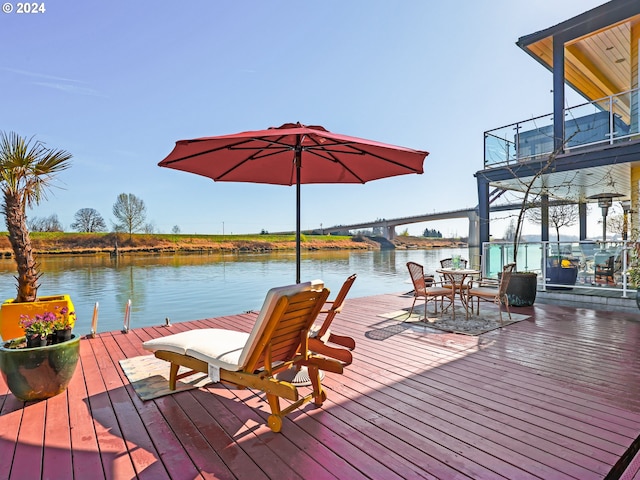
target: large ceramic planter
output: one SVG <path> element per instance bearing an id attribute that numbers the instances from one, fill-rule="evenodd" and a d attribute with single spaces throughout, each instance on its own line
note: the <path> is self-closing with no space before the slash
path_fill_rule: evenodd
<path id="1" fill-rule="evenodd" d="M 537 273 L 521 272 L 514 272 L 511 276 L 507 289 L 507 296 L 509 300 L 509 305 L 518 307 L 532 306 L 535 302 L 537 291 Z"/>
<path id="2" fill-rule="evenodd" d="M 67 387 L 75 371 L 79 355 L 80 337 L 74 335 L 71 340 L 62 343 L 36 348 L 9 348 L 25 341 L 24 336 L 4 343 L 0 347 L 0 371 L 11 392 L 19 399 L 25 401 L 40 400 L 49 398 L 63 392 Z"/>
<path id="3" fill-rule="evenodd" d="M 74 312 L 75 310 L 69 295 L 57 295 L 53 296 L 46 296 L 40 297 L 34 302 L 14 303 L 13 299 L 6 300 L 0 307 L 0 338 L 5 341 L 11 339 L 17 338 L 26 335 L 19 323 L 21 315 L 25 314 L 31 316 L 38 314 L 42 314 L 48 311 L 54 311 L 55 307 L 63 308 L 67 307 L 69 312 Z"/>

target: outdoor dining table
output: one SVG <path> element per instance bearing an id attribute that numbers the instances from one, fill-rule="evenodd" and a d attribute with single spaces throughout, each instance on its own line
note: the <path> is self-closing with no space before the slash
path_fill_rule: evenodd
<path id="1" fill-rule="evenodd" d="M 445 282 L 451 284 L 453 289 L 452 300 L 453 302 L 456 288 L 458 290 L 461 302 L 466 311 L 468 311 L 468 300 L 466 297 L 465 292 L 466 288 L 464 286 L 468 278 L 472 278 L 475 276 L 480 275 L 480 270 L 470 269 L 440 268 L 435 271 L 440 274 L 445 278 Z M 461 289 L 457 287 L 461 285 Z"/>

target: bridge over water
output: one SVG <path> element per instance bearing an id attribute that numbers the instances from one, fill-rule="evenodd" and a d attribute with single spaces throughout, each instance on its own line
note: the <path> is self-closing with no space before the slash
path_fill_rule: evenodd
<path id="1" fill-rule="evenodd" d="M 462 218 L 469 218 L 469 224 L 468 245 L 471 247 L 480 247 L 479 234 L 479 224 L 478 207 L 470 208 L 406 217 L 400 217 L 392 219 L 383 219 L 374 221 L 355 224 L 335 226 L 321 229 L 323 233 L 331 233 L 349 230 L 354 230 L 372 228 L 382 228 L 386 239 L 392 239 L 396 236 L 395 227 L 402 225 L 432 221 Z M 493 206 L 489 209 L 492 212 L 513 210 L 522 208 L 520 204 L 505 204 L 503 205 Z"/>

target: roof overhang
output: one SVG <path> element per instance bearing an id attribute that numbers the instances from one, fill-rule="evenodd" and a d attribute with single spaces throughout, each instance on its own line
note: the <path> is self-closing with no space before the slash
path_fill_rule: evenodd
<path id="1" fill-rule="evenodd" d="M 554 37 L 564 45 L 565 71 L 565 82 L 588 100 L 594 100 L 636 88 L 632 85 L 631 32 L 632 26 L 640 23 L 640 0 L 613 0 L 552 27 L 520 38 L 516 44 L 549 70 L 553 70 L 553 49 Z"/>

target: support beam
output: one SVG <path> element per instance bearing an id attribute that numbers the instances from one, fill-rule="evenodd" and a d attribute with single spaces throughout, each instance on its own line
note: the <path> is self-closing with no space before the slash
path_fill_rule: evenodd
<path id="1" fill-rule="evenodd" d="M 565 79 L 564 56 L 564 40 L 562 36 L 553 36 L 553 103 L 554 107 L 553 112 L 554 152 L 559 152 L 563 150 L 564 136 L 564 112 L 565 94 L 564 89 Z"/>
<path id="2" fill-rule="evenodd" d="M 546 193 L 541 196 L 541 203 L 540 207 L 541 215 L 541 241 L 549 241 L 549 197 Z"/>
<path id="3" fill-rule="evenodd" d="M 489 201 L 489 181 L 482 175 L 476 175 L 477 180 L 478 198 L 478 233 L 479 231 L 478 239 L 479 247 L 481 247 L 484 242 L 488 242 L 490 234 L 489 227 L 490 216 Z"/>
<path id="4" fill-rule="evenodd" d="M 578 204 L 579 222 L 579 240 L 582 241 L 587 240 L 587 205 L 585 202 L 581 202 Z"/>

